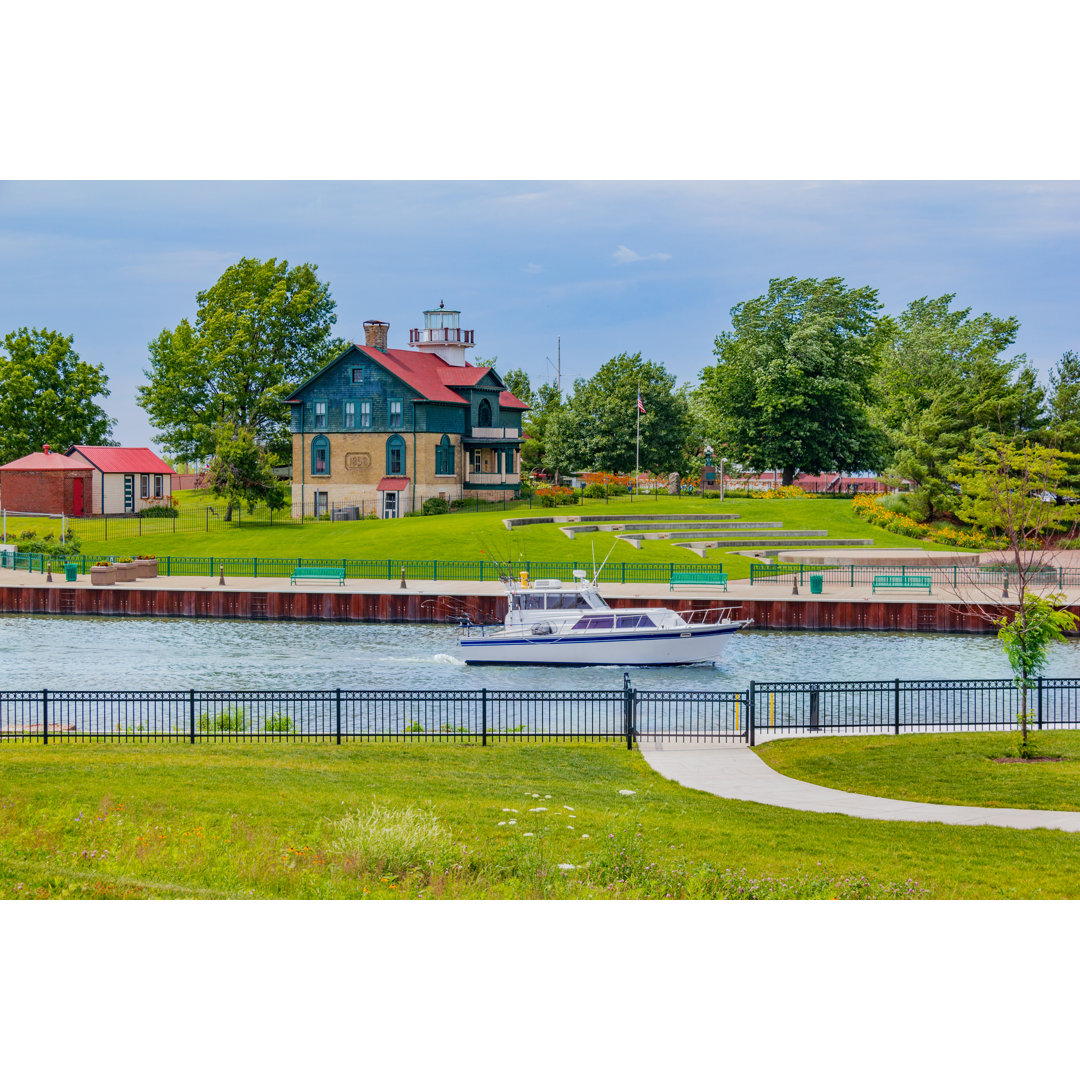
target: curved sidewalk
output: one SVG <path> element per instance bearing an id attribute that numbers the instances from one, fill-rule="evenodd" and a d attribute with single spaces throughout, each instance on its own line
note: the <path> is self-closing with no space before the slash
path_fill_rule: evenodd
<path id="1" fill-rule="evenodd" d="M 684 749 L 675 744 L 643 743 L 640 747 L 643 757 L 656 772 L 687 787 L 708 792 L 721 797 L 819 813 L 833 813 L 862 818 L 895 821 L 933 822 L 955 825 L 988 825 L 1022 829 L 1048 828 L 1080 833 L 1080 812 L 962 806 L 904 801 L 864 795 L 828 788 L 787 777 L 770 768 L 752 749 L 739 745 Z"/>

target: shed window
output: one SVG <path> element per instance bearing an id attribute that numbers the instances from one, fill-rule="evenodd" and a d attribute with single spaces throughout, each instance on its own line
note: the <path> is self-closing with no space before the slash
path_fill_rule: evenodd
<path id="1" fill-rule="evenodd" d="M 386 471 L 388 475 L 404 475 L 405 445 L 404 440 L 399 436 L 392 436 L 386 443 Z"/>
<path id="2" fill-rule="evenodd" d="M 154 494 L 155 498 L 161 498 L 163 494 L 163 475 L 155 475 L 154 480 Z"/>
<path id="3" fill-rule="evenodd" d="M 329 475 L 330 471 L 329 462 L 329 440 L 322 435 L 313 439 L 311 446 L 311 475 Z"/>
<path id="4" fill-rule="evenodd" d="M 142 474 L 140 478 L 140 492 L 141 498 L 145 499 L 149 497 L 149 481 L 150 479 L 148 474 Z"/>

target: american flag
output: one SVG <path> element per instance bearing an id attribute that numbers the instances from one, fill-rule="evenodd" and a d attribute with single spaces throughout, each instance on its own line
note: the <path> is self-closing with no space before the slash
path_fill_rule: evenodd
<path id="1" fill-rule="evenodd" d="M 646 413 L 646 409 L 643 403 L 640 392 L 637 397 L 637 408 L 640 413 Z"/>

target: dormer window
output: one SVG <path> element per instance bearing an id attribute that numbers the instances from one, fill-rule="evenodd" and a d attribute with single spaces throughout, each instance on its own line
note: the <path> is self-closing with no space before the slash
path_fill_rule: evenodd
<path id="1" fill-rule="evenodd" d="M 478 409 L 478 427 L 485 428 L 492 426 L 492 410 L 490 402 L 486 399 L 482 399 Z"/>

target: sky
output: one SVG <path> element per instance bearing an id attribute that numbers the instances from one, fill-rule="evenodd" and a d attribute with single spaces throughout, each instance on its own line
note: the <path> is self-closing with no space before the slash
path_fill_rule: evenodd
<path id="1" fill-rule="evenodd" d="M 1017 346 L 1043 375 L 1065 349 L 1080 347 L 1076 298 L 1080 293 L 1080 184 L 1075 182 L 937 181 L 235 181 L 12 181 L 0 183 L 0 334 L 27 325 L 70 333 L 82 360 L 105 367 L 112 395 L 102 404 L 117 421 L 113 436 L 124 445 L 153 445 L 154 431 L 135 401 L 152 337 L 197 312 L 195 296 L 241 256 L 315 264 L 337 303 L 337 334 L 361 342 L 366 318 L 389 321 L 391 347 L 406 347 L 410 328 L 422 325 L 422 310 L 446 302 L 476 334 L 475 356 L 498 357 L 498 369 L 523 368 L 535 383 L 554 377 L 560 338 L 564 389 L 624 350 L 662 363 L 682 381 L 696 381 L 736 303 L 764 293 L 771 277 L 841 277 L 852 286 L 873 285 L 887 312 L 899 312 L 913 298 L 956 293 L 955 305 L 1020 318 Z"/>

